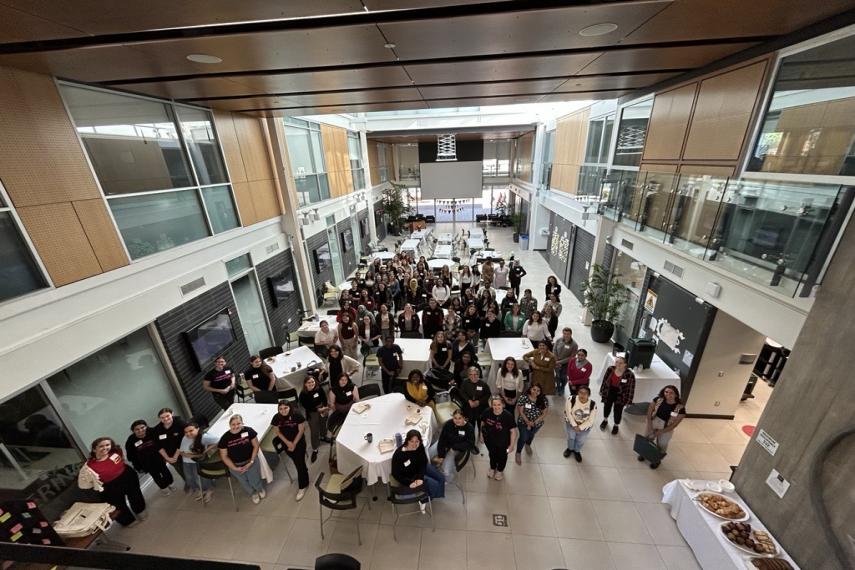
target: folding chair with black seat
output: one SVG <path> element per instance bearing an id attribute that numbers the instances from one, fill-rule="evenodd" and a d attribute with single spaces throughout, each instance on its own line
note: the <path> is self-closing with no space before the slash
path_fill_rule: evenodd
<path id="1" fill-rule="evenodd" d="M 325 517 L 323 511 L 324 507 L 332 511 L 341 511 L 358 509 L 355 520 L 359 545 L 362 545 L 359 527 L 359 519 L 364 506 L 360 507 L 357 499 L 364 486 L 364 480 L 362 476 L 362 465 L 346 476 L 338 473 L 332 474 L 325 485 L 321 485 L 326 473 L 321 472 L 318 476 L 315 483 L 319 498 L 320 526 L 322 541 L 324 537 L 324 524 L 334 517 L 334 512 L 331 512 L 329 516 Z M 368 505 L 370 510 L 370 501 Z"/>
<path id="2" fill-rule="evenodd" d="M 236 383 L 235 388 L 235 392 L 237 397 L 243 404 L 247 399 L 252 398 L 254 399 L 254 395 L 251 389 L 242 374 L 241 374 Z"/>
<path id="3" fill-rule="evenodd" d="M 281 354 L 284 352 L 283 348 L 280 346 L 274 346 L 266 348 L 259 350 L 259 355 L 262 360 L 271 357 Z"/>
<path id="4" fill-rule="evenodd" d="M 421 507 L 414 511 L 401 513 L 398 508 L 399 506 L 410 505 L 417 505 L 422 502 L 426 503 L 426 508 L 431 519 L 432 528 L 435 532 L 435 522 L 433 518 L 432 505 L 431 500 L 424 485 L 413 488 L 406 486 L 401 486 L 391 475 L 388 486 L 389 491 L 387 499 L 392 505 L 395 515 L 395 519 L 393 523 L 393 538 L 397 543 L 396 529 L 399 517 L 420 514 Z"/>
<path id="5" fill-rule="evenodd" d="M 295 342 L 298 346 L 301 344 L 299 335 L 297 331 L 292 331 L 288 333 L 287 341 L 287 349 L 290 351 Z"/>
<path id="6" fill-rule="evenodd" d="M 474 462 L 470 462 L 471 456 L 471 450 L 455 454 L 455 469 L 458 474 L 458 476 L 450 482 L 450 483 L 458 488 L 462 495 L 462 501 L 465 506 L 466 502 L 466 498 L 463 486 L 460 482 L 459 475 L 467 465 L 471 463 L 473 472 L 473 479 L 477 478 L 477 470 Z"/>
<path id="7" fill-rule="evenodd" d="M 220 458 L 219 454 L 216 452 L 204 460 L 199 462 L 197 466 L 199 477 L 213 481 L 220 479 L 227 479 L 231 496 L 235 510 L 239 511 L 235 496 L 231 474 L 228 468 Z M 203 502 L 203 504 L 206 508 L 207 503 Z"/>
<path id="8" fill-rule="evenodd" d="M 382 394 L 382 389 L 380 385 L 375 383 L 368 384 L 364 384 L 359 387 L 359 396 L 361 401 L 381 396 Z"/>
<path id="9" fill-rule="evenodd" d="M 283 390 L 277 390 L 279 401 L 284 401 L 288 402 L 292 406 L 294 406 L 298 400 L 298 396 L 296 388 L 290 388 Z"/>
<path id="10" fill-rule="evenodd" d="M 281 453 L 285 450 L 284 443 L 277 436 L 277 432 L 275 428 L 270 428 L 260 443 L 260 450 L 265 453 L 270 454 L 282 460 Z M 291 483 L 293 484 L 294 479 L 286 463 L 284 467 Z"/>
<path id="11" fill-rule="evenodd" d="M 507 330 L 505 330 L 500 332 L 500 336 L 503 337 L 514 338 L 518 338 L 522 337 L 522 333 L 517 331 Z"/>

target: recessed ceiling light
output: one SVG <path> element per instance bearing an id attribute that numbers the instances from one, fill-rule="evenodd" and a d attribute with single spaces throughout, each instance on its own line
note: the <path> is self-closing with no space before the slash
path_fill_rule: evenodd
<path id="1" fill-rule="evenodd" d="M 393 49 L 397 46 L 395 45 L 397 44 L 389 42 L 384 44 L 384 47 L 388 49 Z"/>
<path id="2" fill-rule="evenodd" d="M 618 29 L 618 25 L 614 23 L 606 22 L 592 25 L 584 28 L 577 33 L 582 36 L 588 37 L 604 35 L 612 32 Z"/>
<path id="3" fill-rule="evenodd" d="M 190 54 L 186 56 L 189 61 L 206 64 L 215 64 L 222 63 L 223 59 L 219 57 L 211 55 L 205 54 Z"/>

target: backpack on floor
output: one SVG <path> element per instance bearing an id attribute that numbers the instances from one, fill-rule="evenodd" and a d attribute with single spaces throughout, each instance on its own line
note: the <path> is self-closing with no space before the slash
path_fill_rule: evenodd
<path id="1" fill-rule="evenodd" d="M 106 531 L 112 524 L 110 513 L 116 508 L 108 503 L 91 503 L 75 502 L 53 525 L 55 531 L 63 538 L 85 537 L 95 533 L 99 530 Z"/>

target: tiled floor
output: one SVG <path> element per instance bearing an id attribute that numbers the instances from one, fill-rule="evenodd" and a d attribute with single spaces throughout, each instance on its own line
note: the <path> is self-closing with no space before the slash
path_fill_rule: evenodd
<path id="1" fill-rule="evenodd" d="M 522 467 L 509 462 L 504 482 L 486 479 L 487 464 L 482 456 L 474 461 L 477 475 L 468 467 L 460 477 L 467 496 L 465 507 L 459 490 L 449 484 L 447 497 L 434 503 L 436 530 L 428 517 L 418 515 L 400 519 L 397 545 L 392 541 L 393 512 L 381 497 L 360 517 L 361 547 L 357 541 L 355 523 L 349 513 L 325 526 L 325 540 L 320 539 L 318 499 L 313 487 L 300 504 L 294 501 L 295 488 L 279 464 L 275 481 L 268 489 L 268 497 L 257 507 L 237 488 L 240 511 L 235 512 L 225 486 L 220 484 L 207 509 L 182 493 L 150 500 L 151 518 L 135 528 L 118 530 L 115 537 L 132 545 L 135 552 L 196 558 L 254 562 L 267 569 L 312 568 L 316 557 L 327 552 L 347 552 L 360 560 L 364 570 L 445 570 L 453 568 L 542 570 L 556 568 L 587 570 L 606 569 L 691 569 L 699 567 L 665 507 L 660 502 L 662 485 L 675 477 L 726 478 L 750 439 L 741 430 L 742 425 L 756 423 L 768 395 L 768 388 L 761 383 L 756 390 L 757 398 L 742 404 L 735 421 L 687 420 L 676 430 L 667 461 L 657 471 L 637 462 L 631 448 L 634 435 L 643 425 L 639 416 L 627 416 L 618 435 L 594 430 L 584 449 L 584 464 L 561 457 L 565 446 L 560 406 L 552 406 L 546 425 L 537 436 L 531 457 L 524 454 Z M 522 285 L 541 293 L 550 269 L 539 252 L 517 252 L 509 230 L 488 230 L 494 248 L 515 253 L 529 273 Z M 588 329 L 580 323 L 581 307 L 570 293 L 564 293 L 560 327 L 571 326 L 579 345 L 588 349 L 591 361 L 598 366 L 609 346 L 591 343 Z M 327 464 L 327 450 L 310 469 L 312 482 Z M 493 526 L 494 514 L 506 515 L 508 527 Z M 439 224 L 438 231 L 450 231 L 450 224 Z"/>

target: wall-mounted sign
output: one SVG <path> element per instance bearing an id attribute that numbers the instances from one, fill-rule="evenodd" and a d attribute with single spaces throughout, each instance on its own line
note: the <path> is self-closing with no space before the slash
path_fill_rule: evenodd
<path id="1" fill-rule="evenodd" d="M 764 430 L 760 429 L 755 439 L 770 455 L 774 456 L 780 444 L 773 438 Z"/>
<path id="2" fill-rule="evenodd" d="M 658 295 L 651 289 L 647 289 L 647 291 L 644 303 L 644 309 L 648 312 L 652 314 L 654 311 L 656 306 Z"/>
<path id="3" fill-rule="evenodd" d="M 779 498 L 783 498 L 788 489 L 790 484 L 776 469 L 772 469 L 766 481 L 767 487 L 768 485 Z"/>

